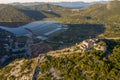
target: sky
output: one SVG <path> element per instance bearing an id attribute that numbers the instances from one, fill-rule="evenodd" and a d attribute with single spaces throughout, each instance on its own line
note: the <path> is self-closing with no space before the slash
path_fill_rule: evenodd
<path id="1" fill-rule="evenodd" d="M 104 0 L 0 0 L 0 3 L 8 3 L 19 2 L 23 3 L 24 2 L 68 2 L 81 1 L 87 2 L 100 1 L 106 1 Z"/>

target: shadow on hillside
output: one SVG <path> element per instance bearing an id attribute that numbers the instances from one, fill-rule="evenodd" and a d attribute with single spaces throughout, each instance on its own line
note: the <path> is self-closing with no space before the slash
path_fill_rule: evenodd
<path id="1" fill-rule="evenodd" d="M 105 28 L 104 25 L 100 24 L 67 24 L 69 27 L 70 28 L 66 31 L 62 33 L 57 36 L 52 38 L 52 39 L 49 40 L 53 42 L 54 43 L 47 43 L 50 45 L 55 48 L 52 49 L 56 50 L 61 49 L 75 45 L 77 43 L 79 43 L 83 40 L 90 38 L 95 38 L 99 35 L 105 32 Z M 24 58 L 26 57 L 20 56 L 16 57 L 11 57 L 4 63 L 6 64 L 0 64 L 0 66 L 3 66 L 1 67 L 0 68 L 0 69 L 5 67 L 7 65 L 15 60 L 15 59 L 20 58 Z M 63 42 L 62 44 L 58 42 Z M 29 59 L 29 58 L 25 58 L 27 59 Z"/>
<path id="2" fill-rule="evenodd" d="M 51 40 L 55 42 L 61 42 L 61 40 L 64 44 L 63 45 L 65 44 L 65 46 L 68 45 L 67 47 L 69 47 L 69 45 L 73 45 L 82 41 L 86 39 L 93 38 L 95 38 L 99 35 L 105 32 L 105 28 L 103 24 L 66 24 L 70 27 L 69 28 L 66 32 L 61 33 L 60 35 L 53 38 Z M 59 46 L 54 49 L 56 50 Z M 58 45 L 60 45 L 59 43 Z"/>
<path id="3" fill-rule="evenodd" d="M 57 17 L 61 17 L 61 15 L 53 11 L 46 11 L 44 10 L 43 12 L 54 16 Z"/>
<path id="4" fill-rule="evenodd" d="M 73 35 L 75 39 L 76 39 L 80 38 L 84 40 L 84 39 L 93 38 L 94 38 L 101 34 L 105 32 L 105 26 L 102 24 L 67 24 L 71 27 L 70 28 L 67 32 L 69 33 L 67 34 L 71 34 L 72 31 L 72 37 Z M 74 35 L 73 33 L 74 31 Z M 76 37 L 75 38 L 75 36 L 76 36 Z M 78 42 L 79 42 L 79 41 L 78 40 Z"/>
<path id="5" fill-rule="evenodd" d="M 22 12 L 26 15 L 32 19 L 36 20 L 40 20 L 44 18 L 46 18 L 46 16 L 42 13 L 40 11 L 32 10 L 19 10 Z"/>
<path id="6" fill-rule="evenodd" d="M 11 28 L 18 27 L 29 23 L 31 22 L 0 22 L 0 26 L 11 27 Z"/>

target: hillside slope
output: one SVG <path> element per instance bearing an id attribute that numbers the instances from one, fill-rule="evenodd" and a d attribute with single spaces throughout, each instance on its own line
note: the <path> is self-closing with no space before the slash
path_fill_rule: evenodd
<path id="1" fill-rule="evenodd" d="M 55 51 L 48 52 L 47 54 L 41 54 L 36 58 L 30 59 L 26 59 L 20 58 L 22 59 L 17 59 L 8 65 L 1 69 L 0 70 L 0 78 L 4 80 L 8 79 L 12 80 L 16 79 L 18 80 L 25 79 L 32 80 L 30 79 L 43 80 L 53 80 L 51 79 L 57 80 L 61 79 L 68 80 L 68 79 L 72 80 L 87 79 L 91 80 L 95 80 L 104 79 L 102 80 L 108 79 L 112 79 L 117 80 L 120 78 L 120 74 L 119 70 L 120 68 L 119 63 L 120 65 L 119 61 L 120 55 L 119 57 L 120 49 L 120 42 L 118 41 L 108 41 L 106 42 L 109 47 L 106 49 L 109 51 L 105 52 L 102 52 L 92 49 L 88 52 L 83 53 L 79 52 L 79 44 L 74 46 L 59 50 Z"/>
<path id="2" fill-rule="evenodd" d="M 60 8 L 60 7 L 48 4 L 41 5 L 31 6 L 26 6 L 28 7 L 24 6 L 14 6 L 2 4 L 0 4 L 0 22 L 29 22 L 35 20 L 41 20 L 45 18 L 54 17 L 60 17 L 60 14 L 55 11 L 61 9 L 63 8 Z"/>
<path id="3" fill-rule="evenodd" d="M 115 18 L 119 18 L 120 17 L 119 13 L 120 15 L 120 10 L 119 9 L 120 5 L 120 1 L 112 1 L 107 4 L 96 4 L 89 7 L 83 10 L 82 15 L 87 15 L 92 17 L 97 18 L 102 21 L 102 20 L 106 22 L 111 21 L 109 22 L 115 21 L 113 22 L 118 21 L 120 21 L 120 20 L 119 20 Z"/>
<path id="4" fill-rule="evenodd" d="M 106 34 L 105 32 L 104 36 L 109 36 L 107 37 L 111 36 L 116 37 L 114 36 L 119 36 L 120 34 L 120 8 L 119 10 L 120 6 L 120 1 L 119 1 L 115 0 L 117 1 L 112 1 L 105 5 L 101 5 L 97 4 L 87 8 L 83 10 L 83 13 L 82 11 L 81 15 L 88 16 L 94 19 L 98 23 L 104 24 L 106 27 Z"/>
<path id="5" fill-rule="evenodd" d="M 51 20 L 57 20 L 65 24 L 78 24 L 78 26 L 79 27 L 80 27 L 79 25 L 84 24 L 103 24 L 105 28 L 105 31 L 100 35 L 97 37 L 120 37 L 120 8 L 119 10 L 120 6 L 120 1 L 112 1 L 107 4 L 97 4 L 99 3 L 90 6 L 86 8 L 82 9 L 71 9 L 71 11 L 68 11 L 61 16 L 63 17 L 57 18 L 51 18 Z"/>
<path id="6" fill-rule="evenodd" d="M 0 22 L 26 22 L 32 20 L 23 13 L 19 11 L 14 7 L 13 6 L 0 4 Z"/>

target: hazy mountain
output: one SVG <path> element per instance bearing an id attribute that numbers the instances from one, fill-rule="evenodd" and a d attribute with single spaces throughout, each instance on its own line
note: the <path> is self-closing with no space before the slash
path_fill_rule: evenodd
<path id="1" fill-rule="evenodd" d="M 54 3 L 54 5 L 58 5 L 63 7 L 72 8 L 83 8 L 88 6 L 92 4 L 90 3 L 78 2 L 64 2 L 62 3 Z"/>
<path id="2" fill-rule="evenodd" d="M 59 3 L 55 2 L 57 3 L 51 2 L 51 3 L 37 2 L 32 2 L 30 3 L 13 3 L 10 5 L 16 5 L 29 6 L 41 5 L 46 4 L 50 4 L 64 7 L 71 8 L 81 8 L 89 6 L 91 3 L 79 2 L 57 2 Z"/>
<path id="3" fill-rule="evenodd" d="M 9 5 L 14 5 L 15 7 L 15 5 L 28 6 L 32 6 L 36 5 L 47 4 L 43 2 L 34 2 L 24 3 L 14 2 L 16 3 L 12 3 Z"/>
<path id="4" fill-rule="evenodd" d="M 29 6 L 39 5 L 46 4 L 51 4 L 60 6 L 70 8 L 83 8 L 91 5 L 94 4 L 98 3 L 105 4 L 108 2 L 106 1 L 99 1 L 95 2 L 88 3 L 84 2 L 54 2 L 48 3 L 42 2 L 38 2 L 24 3 L 13 3 L 10 5 L 16 5 Z"/>
<path id="5" fill-rule="evenodd" d="M 63 7 L 72 8 L 84 8 L 97 3 L 100 4 L 106 4 L 108 2 L 106 1 L 97 1 L 95 2 L 88 3 L 86 2 L 67 2 L 55 3 L 53 4 L 58 5 Z"/>

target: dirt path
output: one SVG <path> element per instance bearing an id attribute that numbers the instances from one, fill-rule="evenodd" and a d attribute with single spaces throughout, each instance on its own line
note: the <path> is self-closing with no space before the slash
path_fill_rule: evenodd
<path id="1" fill-rule="evenodd" d="M 112 37 L 110 38 L 104 38 L 107 39 L 112 39 L 116 40 L 120 39 L 120 37 Z"/>

